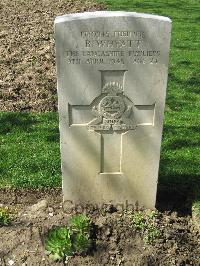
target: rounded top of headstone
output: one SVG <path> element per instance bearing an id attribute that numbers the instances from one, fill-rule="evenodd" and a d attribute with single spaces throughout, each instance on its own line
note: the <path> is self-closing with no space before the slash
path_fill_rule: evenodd
<path id="1" fill-rule="evenodd" d="M 76 20 L 89 19 L 101 17 L 105 18 L 106 17 L 123 17 L 142 18 L 153 19 L 162 21 L 171 22 L 171 19 L 167 17 L 156 15 L 149 14 L 143 13 L 132 12 L 120 11 L 96 11 L 94 12 L 75 13 L 74 13 L 56 17 L 55 20 L 55 24 L 68 21 Z"/>

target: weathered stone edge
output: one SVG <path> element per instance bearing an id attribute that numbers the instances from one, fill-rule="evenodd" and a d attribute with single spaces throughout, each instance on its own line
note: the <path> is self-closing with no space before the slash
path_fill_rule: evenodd
<path id="1" fill-rule="evenodd" d="M 67 21 L 78 20 L 88 19 L 102 17 L 128 17 L 143 18 L 147 18 L 169 22 L 171 23 L 171 19 L 167 17 L 162 16 L 154 15 L 143 13 L 130 12 L 122 11 L 96 11 L 94 12 L 75 13 L 74 13 L 56 17 L 54 22 L 55 24 L 60 23 Z"/>

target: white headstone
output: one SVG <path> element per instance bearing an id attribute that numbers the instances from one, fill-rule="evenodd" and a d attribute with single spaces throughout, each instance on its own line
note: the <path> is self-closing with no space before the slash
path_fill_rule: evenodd
<path id="1" fill-rule="evenodd" d="M 75 202 L 106 203 L 111 202 L 115 204 L 127 202 L 132 204 L 137 202 L 141 205 L 150 208 L 155 208 L 163 119 L 167 83 L 168 61 L 170 42 L 171 22 L 169 18 L 158 16 L 128 12 L 94 12 L 88 13 L 71 14 L 55 18 L 55 29 L 58 89 L 62 167 L 64 200 L 69 200 Z"/>

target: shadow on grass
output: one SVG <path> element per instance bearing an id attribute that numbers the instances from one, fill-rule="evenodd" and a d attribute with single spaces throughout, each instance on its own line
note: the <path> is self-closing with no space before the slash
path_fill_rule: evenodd
<path id="1" fill-rule="evenodd" d="M 174 44 L 173 47 L 184 51 L 189 51 L 187 50 L 194 51 L 198 51 L 198 47 L 197 46 L 195 47 L 191 47 L 191 45 L 189 44 L 181 44 L 183 45 L 179 44 Z"/>
<path id="2" fill-rule="evenodd" d="M 177 63 L 184 66 L 191 66 L 193 63 L 189 60 L 183 59 L 185 60 L 181 60 Z M 171 72 L 169 75 L 172 74 Z"/>
<path id="3" fill-rule="evenodd" d="M 59 144 L 60 137 L 59 130 L 58 126 L 57 128 L 50 130 L 49 131 L 49 135 L 47 137 L 47 141 L 50 142 L 58 142 Z"/>
<path id="4" fill-rule="evenodd" d="M 174 73 L 170 72 L 168 78 L 169 76 L 169 80 L 175 82 L 184 86 L 190 86 L 192 87 L 192 91 L 190 92 L 195 92 L 193 86 L 194 88 L 194 86 L 198 88 L 198 92 L 199 92 L 200 82 L 200 77 L 198 73 L 193 73 L 192 77 L 189 78 L 185 80 L 181 79 L 177 77 L 176 77 Z M 188 65 L 191 64 L 187 61 L 183 61 L 179 64 L 183 64 Z"/>
<path id="5" fill-rule="evenodd" d="M 54 128 L 50 128 L 55 126 L 53 125 L 49 125 L 48 120 L 49 120 L 50 124 L 52 121 L 57 123 L 56 116 L 51 117 L 51 114 L 49 113 L 42 114 L 17 112 L 15 113 L 3 112 L 1 113 L 0 114 L 0 135 L 4 135 L 13 133 L 17 131 L 19 135 L 20 131 L 23 135 L 24 132 L 34 133 L 38 132 L 38 134 L 41 133 L 41 137 L 44 136 L 42 132 L 43 130 L 47 141 L 50 142 L 58 142 L 59 144 L 59 130 L 58 126 Z M 37 128 L 33 127 L 33 126 L 37 125 Z"/>
<path id="6" fill-rule="evenodd" d="M 183 139 L 177 139 L 179 140 L 174 140 L 171 142 L 172 143 L 168 145 L 169 149 L 173 149 L 176 150 L 182 148 L 192 147 L 196 147 L 198 143 L 196 142 L 199 141 L 195 139 L 191 140 Z"/>
<path id="7" fill-rule="evenodd" d="M 181 79 L 174 75 L 174 73 L 170 73 L 169 76 L 169 86 L 172 92 L 173 93 L 168 94 L 167 103 L 172 110 L 184 108 L 190 106 L 197 109 L 196 107 L 199 105 L 199 101 L 200 89 L 200 78 L 195 73 L 190 77 L 184 80 Z M 174 87 L 178 88 L 174 94 L 173 88 Z M 198 115 L 198 111 L 193 109 L 191 113 L 197 112 Z"/>
<path id="8" fill-rule="evenodd" d="M 181 11 L 185 13 L 187 11 L 189 12 L 196 11 L 196 5 L 182 5 L 181 7 L 180 3 L 176 2 L 172 3 L 161 2 L 157 1 L 159 2 L 141 1 L 143 2 L 139 1 L 135 3 L 134 2 L 134 7 L 140 8 L 151 9 L 149 8 L 156 10 L 154 11 L 158 11 L 159 8 L 161 10 L 159 11 L 168 10 L 169 7 L 171 12 L 173 11 L 173 8 L 176 13 L 178 9 L 179 11 Z M 187 16 L 186 19 L 188 19 Z"/>
<path id="9" fill-rule="evenodd" d="M 159 178 L 157 196 L 157 202 L 156 207 L 161 211 L 175 211 L 181 215 L 190 215 L 192 211 L 192 205 L 194 201 L 200 201 L 200 172 L 198 156 L 196 153 L 199 142 L 199 138 L 196 134 L 200 131 L 198 126 L 190 126 L 186 128 L 183 126 L 176 127 L 174 126 L 165 126 L 164 131 L 167 137 L 171 134 L 175 136 L 175 137 L 169 140 L 165 146 L 161 156 L 159 174 Z M 178 135 L 179 132 L 183 133 L 183 135 Z"/>
<path id="10" fill-rule="evenodd" d="M 161 176 L 159 176 L 159 181 L 157 193 L 157 197 L 156 208 L 161 211 L 175 211 L 180 215 L 191 215 L 192 211 L 192 205 L 194 201 L 200 201 L 200 197 L 199 196 L 197 197 L 198 190 L 200 190 L 200 177 L 198 176 L 180 174 L 182 175 L 172 175 L 167 177 L 169 181 L 162 182 L 162 178 L 163 179 L 167 180 Z"/>
<path id="11" fill-rule="evenodd" d="M 32 126 L 35 124 L 39 123 L 38 122 L 34 117 L 29 114 L 31 113 L 13 113 L 9 112 L 11 113 L 0 113 L 0 125 L 1 125 L 0 129 L 0 133 L 1 135 L 11 133 L 16 130 L 25 131 L 30 131 Z"/>

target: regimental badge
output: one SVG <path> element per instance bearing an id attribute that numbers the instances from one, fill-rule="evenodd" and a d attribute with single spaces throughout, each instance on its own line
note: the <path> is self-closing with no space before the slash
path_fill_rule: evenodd
<path id="1" fill-rule="evenodd" d="M 129 101 L 131 100 L 127 101 L 127 97 L 123 95 L 123 87 L 119 83 L 115 82 L 106 83 L 102 89 L 102 93 L 97 102 L 92 108 L 92 112 L 95 117 L 91 122 L 89 122 L 87 126 L 88 130 L 93 130 L 100 131 L 104 130 L 121 131 L 134 130 L 136 127 L 133 117 L 133 111 L 132 106 Z"/>

